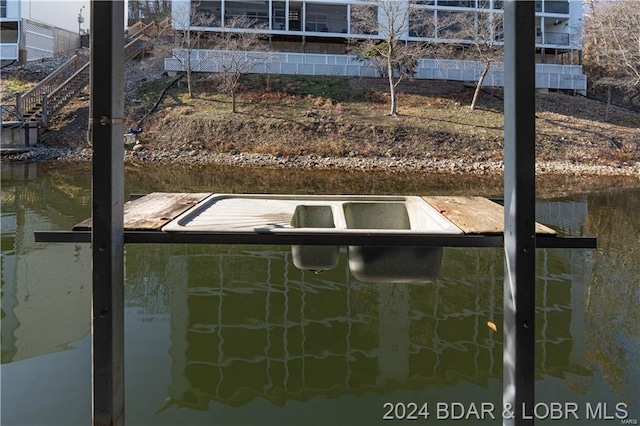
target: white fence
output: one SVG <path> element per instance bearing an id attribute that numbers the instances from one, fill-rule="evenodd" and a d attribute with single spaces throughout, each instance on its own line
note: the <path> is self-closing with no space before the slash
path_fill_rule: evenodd
<path id="1" fill-rule="evenodd" d="M 26 60 L 29 61 L 53 57 L 54 53 L 54 28 L 51 26 L 39 23 L 29 20 L 24 20 L 24 37 L 27 54 Z"/>
<path id="2" fill-rule="evenodd" d="M 348 76 L 353 77 L 376 77 L 380 75 L 377 68 L 359 60 L 355 55 L 310 54 L 273 52 L 244 52 L 245 62 L 251 62 L 250 73 L 275 74 Z M 421 59 L 418 64 L 414 79 L 436 79 L 458 81 L 476 81 L 481 73 L 483 63 L 476 61 Z M 582 66 L 572 65 L 536 64 L 536 87 L 546 89 L 567 89 L 586 93 L 587 83 L 586 77 L 582 72 Z M 191 70 L 197 72 L 221 72 L 225 55 L 225 51 L 209 50 L 192 50 L 191 55 Z M 171 58 L 165 58 L 164 66 L 166 71 L 184 71 L 188 52 L 184 49 L 175 49 Z M 484 86 L 502 87 L 504 83 L 503 63 L 493 63 L 484 81 Z M 235 52 L 236 57 L 239 52 Z"/>
<path id="3" fill-rule="evenodd" d="M 18 43 L 2 43 L 0 46 L 0 60 L 17 60 L 19 56 L 18 55 L 19 48 Z"/>
<path id="4" fill-rule="evenodd" d="M 80 37 L 77 33 L 55 27 L 42 23 L 29 20 L 24 20 L 24 47 L 26 50 L 26 60 L 31 61 L 46 58 L 51 58 L 57 53 L 71 50 L 80 47 Z"/>

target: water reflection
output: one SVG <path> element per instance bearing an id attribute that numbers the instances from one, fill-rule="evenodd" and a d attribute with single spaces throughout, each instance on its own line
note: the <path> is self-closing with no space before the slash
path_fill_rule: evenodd
<path id="1" fill-rule="evenodd" d="M 69 345 L 87 335 L 90 330 L 89 316 L 90 308 L 90 251 L 87 245 L 58 244 L 44 245 L 34 243 L 34 230 L 63 229 L 73 225 L 75 219 L 68 212 L 76 207 L 77 200 L 71 200 L 58 188 L 39 178 L 36 164 L 10 167 L 3 166 L 2 173 L 2 311 L 2 363 L 17 361 L 69 349 Z"/>
<path id="2" fill-rule="evenodd" d="M 290 411 L 292 402 L 307 402 L 315 397 L 364 399 L 371 395 L 436 395 L 447 388 L 464 398 L 471 384 L 490 391 L 486 398 L 501 398 L 494 385 L 502 378 L 502 307 L 503 255 L 500 249 L 445 249 L 440 277 L 435 284 L 360 283 L 350 275 L 343 247 L 337 268 L 319 274 L 294 268 L 289 247 L 178 245 L 127 245 L 125 298 L 128 311 L 127 335 L 128 383 L 141 391 L 128 393 L 128 416 L 152 425 L 164 415 L 176 419 L 188 413 L 209 413 L 221 407 L 238 407 L 237 414 L 261 400 Z M 640 190 L 630 190 L 539 202 L 538 219 L 569 235 L 597 235 L 599 250 L 537 250 L 536 368 L 538 400 L 629 402 L 632 416 L 637 416 L 640 374 L 640 318 L 636 307 L 640 299 L 640 217 Z M 49 423 L 50 418 L 33 409 L 28 397 L 33 391 L 33 380 L 7 379 L 4 368 L 23 364 L 20 359 L 44 366 L 54 352 L 66 351 L 89 333 L 90 289 L 90 246 L 86 245 L 33 243 L 33 230 L 67 229 L 90 215 L 90 178 L 87 168 L 70 166 L 2 166 L 2 382 L 25 406 L 13 405 L 7 413 L 34 423 Z M 405 193 L 500 193 L 491 183 L 462 188 L 427 176 L 397 181 L 387 176 L 367 175 L 366 179 L 336 173 L 300 175 L 297 181 L 281 170 L 277 175 L 265 171 L 261 180 L 281 192 L 304 192 L 309 188 L 321 188 L 318 192 L 393 193 L 406 182 Z M 193 175 L 178 167 L 167 171 L 129 169 L 128 192 L 203 190 L 256 192 L 257 177 L 217 170 Z M 46 404 L 64 407 L 69 395 L 46 392 Z M 147 406 L 139 402 L 146 391 L 160 396 Z M 69 424 L 61 411 L 55 423 Z M 498 325 L 497 333 L 487 327 L 487 320 Z M 85 343 L 83 357 L 91 358 Z M 2 394 L 3 413 L 8 397 Z"/>
<path id="3" fill-rule="evenodd" d="M 436 284 L 359 283 L 350 276 L 344 249 L 336 269 L 318 274 L 295 269 L 288 248 L 240 247 L 166 247 L 167 251 L 151 246 L 132 246 L 127 250 L 128 296 L 154 293 L 147 300 L 150 310 L 158 312 L 158 283 L 164 282 L 168 286 L 161 298 L 170 314 L 171 334 L 172 379 L 163 410 L 175 406 L 207 411 L 213 401 L 238 408 L 261 396 L 279 407 L 289 401 L 306 401 L 316 396 L 362 395 L 367 392 L 386 393 L 401 389 L 421 389 L 427 386 L 454 386 L 463 380 L 486 387 L 490 378 L 502 378 L 502 334 L 491 330 L 485 323 L 492 321 L 501 327 L 502 253 L 500 249 L 446 249 L 441 277 Z M 583 356 L 580 342 L 575 346 L 571 330 L 580 328 L 584 312 L 573 310 L 573 279 L 585 279 L 586 250 L 572 255 L 560 250 L 540 251 L 538 277 L 537 377 L 550 376 L 562 377 L 567 372 L 580 376 L 591 374 L 581 366 Z M 160 266 L 158 276 L 150 275 L 146 262 Z"/>
<path id="4" fill-rule="evenodd" d="M 586 366 L 602 372 L 602 380 L 610 387 L 617 390 L 622 398 L 636 406 L 640 405 L 640 312 L 638 308 L 640 301 L 640 220 L 637 215 L 640 205 L 640 189 L 634 191 L 612 192 L 588 198 L 591 211 L 585 226 L 587 231 L 597 235 L 599 248 L 594 254 L 594 270 L 585 301 L 586 318 L 585 325 L 587 344 L 586 353 Z M 588 382 L 578 382 L 583 389 L 593 384 Z"/>

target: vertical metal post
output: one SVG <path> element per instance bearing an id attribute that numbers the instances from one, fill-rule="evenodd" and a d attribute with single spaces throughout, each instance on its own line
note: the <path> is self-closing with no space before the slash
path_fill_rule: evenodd
<path id="1" fill-rule="evenodd" d="M 16 96 L 16 105 L 17 117 L 21 122 L 22 120 L 22 95 L 19 93 L 17 93 Z"/>
<path id="2" fill-rule="evenodd" d="M 22 129 L 24 130 L 25 134 L 24 133 L 25 141 L 25 146 L 29 147 L 30 145 L 31 147 L 30 139 L 31 127 L 29 123 L 27 122 L 23 122 L 22 125 Z"/>
<path id="3" fill-rule="evenodd" d="M 506 0 L 504 8 L 504 49 L 505 87 L 504 91 L 505 131 L 504 155 L 505 171 L 504 179 L 505 213 L 504 243 L 505 257 L 504 307 L 503 394 L 504 412 L 503 425 L 534 425 L 532 413 L 534 401 L 535 299 L 535 78 L 535 16 L 534 1 Z"/>
<path id="4" fill-rule="evenodd" d="M 122 143 L 124 103 L 123 67 L 124 61 L 124 1 L 108 1 L 92 0 L 91 4 L 90 135 L 93 148 L 92 193 L 92 278 L 93 282 L 92 331 L 93 414 L 93 425 L 122 425 L 124 421 L 124 246 L 123 221 L 124 185 L 124 148 Z"/>
<path id="5" fill-rule="evenodd" d="M 48 126 L 48 95 L 45 93 L 41 95 L 41 107 L 42 115 L 41 120 L 43 128 Z"/>

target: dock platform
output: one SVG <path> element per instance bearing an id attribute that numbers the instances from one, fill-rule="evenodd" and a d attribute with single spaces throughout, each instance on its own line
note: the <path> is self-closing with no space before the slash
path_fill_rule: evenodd
<path id="1" fill-rule="evenodd" d="M 405 233 L 394 230 L 376 230 L 358 229 L 356 233 L 350 230 L 332 229 L 294 228 L 283 226 L 268 228 L 257 226 L 253 228 L 234 226 L 219 227 L 206 231 L 198 230 L 182 232 L 166 231 L 165 227 L 217 195 L 210 193 L 167 193 L 160 192 L 143 195 L 124 204 L 124 243 L 238 244 L 277 245 L 337 245 L 441 247 L 503 247 L 504 217 L 503 206 L 484 197 L 474 196 L 422 196 L 421 199 L 460 229 L 461 233 L 441 233 L 432 231 L 412 230 Z M 536 248 L 596 248 L 596 239 L 591 237 L 578 237 L 560 236 L 554 229 L 536 222 Z M 91 243 L 91 218 L 73 226 L 72 231 L 36 231 L 35 236 L 37 242 Z M 282 223 L 291 222 L 293 216 L 279 217 Z M 372 199 L 384 198 L 371 196 Z M 312 196 L 298 196 L 302 198 Z"/>

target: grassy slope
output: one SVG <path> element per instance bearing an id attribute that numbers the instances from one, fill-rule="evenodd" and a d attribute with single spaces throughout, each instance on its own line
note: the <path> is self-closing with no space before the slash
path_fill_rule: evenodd
<path id="1" fill-rule="evenodd" d="M 448 159 L 463 158 L 472 161 L 498 160 L 502 159 L 503 117 L 500 92 L 482 94 L 477 111 L 470 111 L 471 90 L 447 96 L 399 94 L 399 118 L 388 117 L 388 93 L 364 92 L 352 88 L 347 77 L 253 76 L 244 78 L 239 97 L 239 113 L 231 114 L 229 96 L 219 93 L 209 74 L 198 74 L 193 99 L 187 96 L 185 78 L 168 90 L 157 110 L 140 123 L 172 78 L 166 77 L 155 78 L 151 72 L 147 81 L 134 82 L 126 95 L 127 121 L 124 128 L 142 126 L 145 130 L 140 137 L 149 149 L 204 149 L 219 152 L 231 151 L 268 153 L 280 155 L 312 154 L 335 156 L 387 156 Z M 555 160 L 596 164 L 622 164 L 640 160 L 640 114 L 615 107 L 609 122 L 604 122 L 604 106 L 599 102 L 558 93 L 537 94 L 537 159 L 542 162 Z M 86 124 L 88 116 L 88 98 L 86 94 L 66 107 L 52 121 L 50 130 L 42 140 L 47 145 L 86 145 Z M 622 147 L 616 150 L 611 143 L 612 138 Z M 3 91 L 11 79 L 3 77 Z"/>
<path id="2" fill-rule="evenodd" d="M 502 103 L 499 92 L 495 96 L 484 92 L 478 110 L 471 112 L 468 107 L 472 93 L 468 91 L 448 96 L 429 96 L 400 93 L 399 105 L 400 115 L 397 119 L 387 115 L 388 95 L 384 93 L 359 92 L 351 87 L 348 78 L 321 78 L 273 76 L 254 76 L 245 79 L 240 96 L 239 113 L 231 114 L 229 96 L 218 93 L 212 80 L 204 79 L 196 83 L 197 92 L 192 99 L 187 98 L 184 81 L 168 91 L 159 111 L 143 122 L 145 141 L 152 145 L 185 147 L 225 152 L 231 150 L 289 155 L 303 154 L 457 158 L 462 156 L 473 161 L 500 159 L 502 155 L 503 122 Z M 537 155 L 539 160 L 560 160 L 589 162 L 640 161 L 640 114 L 616 108 L 609 123 L 603 121 L 603 104 L 583 98 L 553 93 L 537 96 Z M 140 99 L 135 110 L 131 108 L 129 118 L 133 126 L 154 100 L 166 81 L 155 81 L 142 86 Z M 611 138 L 623 148 L 614 149 Z"/>

